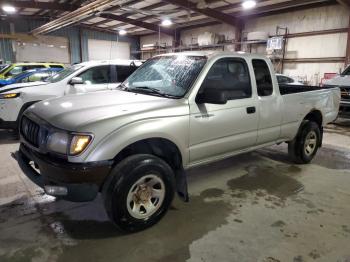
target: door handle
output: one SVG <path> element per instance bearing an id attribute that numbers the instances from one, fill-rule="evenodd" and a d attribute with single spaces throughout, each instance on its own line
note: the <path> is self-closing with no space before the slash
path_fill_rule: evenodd
<path id="1" fill-rule="evenodd" d="M 256 108 L 254 106 L 252 107 L 247 107 L 246 109 L 248 114 L 254 114 L 256 112 Z"/>

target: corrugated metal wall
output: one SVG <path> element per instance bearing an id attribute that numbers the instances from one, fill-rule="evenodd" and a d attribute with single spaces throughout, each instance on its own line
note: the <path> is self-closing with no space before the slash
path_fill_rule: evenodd
<path id="1" fill-rule="evenodd" d="M 6 39 L 0 38 L 0 59 L 4 60 L 4 62 L 9 61 L 13 61 L 14 59 L 14 54 L 12 50 L 12 41 L 8 39 Z M 0 23 L 0 34 L 6 34 L 10 33 L 10 26 L 2 21 Z"/>
<path id="2" fill-rule="evenodd" d="M 139 37 L 125 36 L 120 36 L 112 34 L 95 31 L 88 30 L 77 27 L 69 27 L 54 32 L 48 35 L 67 37 L 69 39 L 70 49 L 71 63 L 77 63 L 88 60 L 88 39 L 95 39 L 111 41 L 117 41 L 119 36 L 119 41 L 129 42 L 131 47 L 131 52 L 139 50 Z M 25 33 L 29 32 L 33 29 L 43 25 L 46 21 L 34 20 L 17 20 L 12 22 L 16 33 Z M 14 62 L 15 58 L 12 47 L 12 41 L 7 39 L 0 39 L 0 58 L 2 58 L 6 61 L 10 61 Z M 0 33 L 10 33 L 10 23 L 7 21 L 0 21 Z M 83 58 L 81 60 L 80 47 L 80 33 L 82 36 L 82 54 Z"/>

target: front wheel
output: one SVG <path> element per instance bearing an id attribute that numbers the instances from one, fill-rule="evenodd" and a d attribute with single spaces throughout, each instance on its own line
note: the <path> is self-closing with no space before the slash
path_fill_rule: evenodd
<path id="1" fill-rule="evenodd" d="M 112 171 L 103 188 L 103 196 L 107 213 L 109 217 L 114 223 L 118 227 L 124 231 L 131 232 L 139 231 L 147 228 L 157 223 L 166 213 L 173 199 L 175 191 L 175 177 L 173 171 L 167 163 L 156 156 L 140 154 L 128 157 L 119 163 Z"/>
<path id="2" fill-rule="evenodd" d="M 289 154 L 296 163 L 301 164 L 307 164 L 313 159 L 316 154 L 321 143 L 321 133 L 319 125 L 317 123 L 310 121 L 305 121 L 302 125 L 300 130 L 297 136 L 294 140 L 290 142 L 288 146 L 288 150 Z"/>

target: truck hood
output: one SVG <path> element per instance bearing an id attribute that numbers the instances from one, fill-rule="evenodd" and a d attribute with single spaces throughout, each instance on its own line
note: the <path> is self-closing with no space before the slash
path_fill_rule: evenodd
<path id="1" fill-rule="evenodd" d="M 30 107 L 30 111 L 54 126 L 65 130 L 85 132 L 92 132 L 96 126 L 105 126 L 107 130 L 111 127 L 115 129 L 119 126 L 142 119 L 166 116 L 174 116 L 188 114 L 188 108 L 182 99 L 172 99 L 148 95 L 117 90 L 105 91 L 82 94 L 64 96 L 64 97 L 50 99 L 36 104 Z M 114 122 L 111 125 L 110 121 Z"/>
<path id="2" fill-rule="evenodd" d="M 345 86 L 350 87 L 350 76 L 346 75 L 347 76 L 337 76 L 334 78 L 324 82 L 325 85 L 339 86 L 340 87 Z"/>
<path id="3" fill-rule="evenodd" d="M 24 88 L 36 86 L 46 85 L 50 83 L 44 82 L 32 82 L 30 83 L 22 83 L 9 85 L 0 88 L 0 93 L 13 92 L 15 91 L 18 92 L 22 90 Z"/>

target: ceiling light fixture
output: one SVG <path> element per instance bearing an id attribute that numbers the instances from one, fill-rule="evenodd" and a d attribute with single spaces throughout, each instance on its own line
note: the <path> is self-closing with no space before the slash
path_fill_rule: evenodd
<path id="1" fill-rule="evenodd" d="M 169 19 L 164 19 L 161 24 L 163 26 L 168 26 L 172 25 L 172 21 Z"/>
<path id="2" fill-rule="evenodd" d="M 127 33 L 127 31 L 123 29 L 120 29 L 119 31 L 119 35 L 126 35 Z"/>
<path id="3" fill-rule="evenodd" d="M 245 9 L 250 9 L 254 8 L 257 4 L 256 1 L 252 0 L 246 0 L 248 1 L 244 1 L 242 4 L 242 7 Z"/>
<path id="4" fill-rule="evenodd" d="M 12 6 L 8 5 L 4 5 L 3 7 L 2 5 L 2 10 L 7 13 L 14 13 L 16 12 L 16 8 Z"/>

